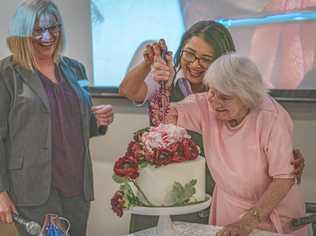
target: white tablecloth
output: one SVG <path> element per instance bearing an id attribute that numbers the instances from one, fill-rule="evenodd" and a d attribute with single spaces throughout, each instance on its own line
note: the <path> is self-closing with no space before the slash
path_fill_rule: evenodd
<path id="1" fill-rule="evenodd" d="M 173 222 L 174 224 L 175 236 L 216 236 L 216 233 L 223 227 L 221 227 L 210 225 L 199 224 L 182 222 Z M 155 227 L 153 228 L 152 228 L 141 231 L 131 234 L 127 235 L 130 236 L 158 236 L 156 233 L 156 227 Z M 284 234 L 280 234 L 263 231 L 260 231 L 256 230 L 250 235 L 253 236 L 284 236 Z"/>

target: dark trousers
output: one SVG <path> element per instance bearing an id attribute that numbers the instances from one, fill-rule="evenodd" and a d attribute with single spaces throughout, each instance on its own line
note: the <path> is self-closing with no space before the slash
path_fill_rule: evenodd
<path id="1" fill-rule="evenodd" d="M 90 206 L 90 202 L 84 201 L 83 196 L 67 197 L 63 196 L 60 192 L 53 188 L 52 189 L 48 201 L 43 204 L 38 206 L 26 207 L 17 207 L 19 214 L 25 218 L 39 223 L 43 225 L 44 218 L 46 214 L 56 214 L 66 218 L 71 222 L 70 233 L 71 236 L 85 236 L 86 234 L 87 222 L 89 214 Z M 31 236 L 26 231 L 24 227 L 18 224 L 17 225 L 18 230 L 21 236 Z"/>

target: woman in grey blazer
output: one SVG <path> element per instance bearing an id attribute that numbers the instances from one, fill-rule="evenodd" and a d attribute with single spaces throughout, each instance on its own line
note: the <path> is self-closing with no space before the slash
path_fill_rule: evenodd
<path id="1" fill-rule="evenodd" d="M 62 18 L 56 5 L 49 0 L 28 0 L 22 2 L 18 7 L 12 22 L 11 30 L 7 42 L 12 55 L 0 61 L 0 221 L 7 223 L 12 223 L 12 212 L 18 212 L 26 218 L 42 223 L 45 214 L 54 213 L 68 218 L 71 222 L 71 234 L 76 236 L 85 235 L 90 203 L 93 198 L 93 181 L 91 161 L 89 147 L 89 138 L 97 135 L 104 134 L 108 125 L 113 121 L 113 114 L 111 105 L 92 106 L 91 98 L 87 92 L 79 86 L 78 80 L 86 80 L 87 76 L 83 65 L 76 61 L 61 55 L 65 40 Z M 23 228 L 17 228 L 22 235 L 28 235 Z"/>

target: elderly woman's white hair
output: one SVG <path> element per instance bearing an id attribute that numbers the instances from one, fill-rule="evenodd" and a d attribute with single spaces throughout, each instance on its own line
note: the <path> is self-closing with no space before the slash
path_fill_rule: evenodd
<path id="1" fill-rule="evenodd" d="M 226 95 L 231 96 L 236 96 L 240 98 L 241 102 L 249 108 L 254 108 L 258 103 L 266 94 L 267 92 L 260 73 L 256 65 L 249 59 L 241 56 L 235 53 L 230 53 L 222 56 L 215 60 L 209 68 L 204 76 L 203 83 L 211 89 L 214 89 Z"/>

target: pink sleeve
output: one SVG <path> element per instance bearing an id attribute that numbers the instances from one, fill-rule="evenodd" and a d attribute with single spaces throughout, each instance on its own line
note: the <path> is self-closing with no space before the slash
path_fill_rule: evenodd
<path id="1" fill-rule="evenodd" d="M 277 115 L 276 119 L 270 121 L 274 123 L 272 124 L 268 138 L 267 144 L 265 148 L 267 155 L 269 165 L 268 170 L 269 176 L 276 178 L 295 178 L 291 173 L 293 170 L 293 166 L 291 165 L 291 161 L 293 158 L 293 147 L 292 140 L 293 128 L 293 124 L 292 120 L 289 115 L 285 110 L 281 109 Z"/>
<path id="2" fill-rule="evenodd" d="M 176 103 L 175 107 L 178 113 L 178 116 L 177 125 L 186 129 L 201 133 L 201 109 L 200 104 L 197 99 L 195 95 L 191 95 L 191 96 L 186 97 L 183 101 Z"/>

